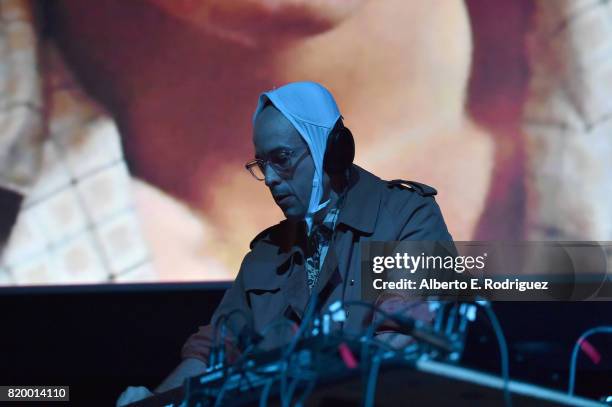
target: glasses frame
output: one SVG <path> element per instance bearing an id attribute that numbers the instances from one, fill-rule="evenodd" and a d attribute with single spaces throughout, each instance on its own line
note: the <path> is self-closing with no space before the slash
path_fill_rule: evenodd
<path id="1" fill-rule="evenodd" d="M 280 177 L 287 180 L 292 179 L 295 171 L 297 167 L 305 157 L 309 155 L 308 149 L 304 150 L 297 158 L 293 158 L 297 154 L 294 150 L 288 149 L 283 149 L 279 151 L 288 153 L 294 161 L 287 169 L 278 168 L 278 165 L 271 162 L 270 159 L 255 159 L 250 161 L 245 164 L 245 168 L 257 181 L 265 181 L 266 168 L 269 163 L 275 172 Z M 253 167 L 258 167 L 260 171 L 264 174 L 263 178 L 258 177 Z"/>

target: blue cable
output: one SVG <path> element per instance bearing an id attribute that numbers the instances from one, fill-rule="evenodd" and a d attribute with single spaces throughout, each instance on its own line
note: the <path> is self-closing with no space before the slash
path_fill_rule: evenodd
<path id="1" fill-rule="evenodd" d="M 377 382 L 379 370 L 381 364 L 382 358 L 377 353 L 374 357 L 370 367 L 364 400 L 364 407 L 370 407 L 374 406 Z"/>
<path id="2" fill-rule="evenodd" d="M 577 363 L 578 353 L 580 348 L 580 344 L 588 337 L 594 334 L 605 333 L 612 334 L 612 326 L 599 326 L 587 330 L 579 337 L 575 344 L 573 348 L 572 353 L 570 360 L 570 367 L 569 378 L 568 393 L 571 397 L 574 393 L 575 385 L 575 380 Z"/>
<path id="3" fill-rule="evenodd" d="M 501 362 L 501 370 L 503 382 L 503 387 L 504 399 L 506 407 L 512 407 L 512 400 L 509 388 L 510 375 L 509 370 L 509 354 L 506 339 L 498 319 L 489 301 L 476 301 L 476 303 L 483 308 L 493 328 L 499 346 Z"/>

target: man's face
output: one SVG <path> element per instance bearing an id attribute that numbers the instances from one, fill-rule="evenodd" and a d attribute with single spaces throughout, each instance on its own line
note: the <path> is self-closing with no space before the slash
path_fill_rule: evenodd
<path id="1" fill-rule="evenodd" d="M 307 145 L 298 132 L 279 110 L 269 104 L 258 116 L 254 125 L 253 141 L 255 148 L 255 158 L 267 161 L 264 170 L 266 186 L 269 188 L 276 203 L 281 209 L 287 219 L 296 221 L 304 218 L 307 212 L 311 194 L 314 171 L 314 164 L 309 152 Z M 282 170 L 276 170 L 281 166 Z"/>

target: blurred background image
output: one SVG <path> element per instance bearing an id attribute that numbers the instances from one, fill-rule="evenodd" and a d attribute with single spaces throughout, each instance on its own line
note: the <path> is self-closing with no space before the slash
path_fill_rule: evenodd
<path id="1" fill-rule="evenodd" d="M 433 186 L 454 240 L 612 240 L 612 19 L 611 2 L 580 0 L 460 1 L 342 0 L 170 0 L 34 1 L 0 0 L 0 180 L 1 220 L 0 285 L 205 281 L 233 280 L 250 242 L 261 230 L 283 219 L 264 184 L 254 181 L 242 165 L 253 157 L 251 118 L 260 92 L 294 81 L 319 81 L 333 93 L 356 142 L 356 163 L 383 178 L 416 180 Z"/>

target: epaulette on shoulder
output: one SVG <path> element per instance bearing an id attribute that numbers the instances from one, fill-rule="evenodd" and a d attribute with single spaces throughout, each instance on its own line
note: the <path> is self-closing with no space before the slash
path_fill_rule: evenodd
<path id="1" fill-rule="evenodd" d="M 273 229 L 278 227 L 278 224 L 269 227 L 265 229 L 255 236 L 251 241 L 249 245 L 250 249 L 254 249 L 253 248 L 256 243 L 267 235 L 272 234 L 270 233 L 274 230 Z"/>
<path id="2" fill-rule="evenodd" d="M 414 181 L 403 180 L 401 179 L 397 179 L 395 180 L 387 181 L 388 186 L 393 187 L 402 187 L 406 189 L 412 190 L 420 195 L 425 197 L 428 196 L 434 196 L 438 193 L 436 189 L 428 185 Z"/>

